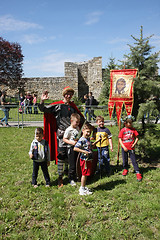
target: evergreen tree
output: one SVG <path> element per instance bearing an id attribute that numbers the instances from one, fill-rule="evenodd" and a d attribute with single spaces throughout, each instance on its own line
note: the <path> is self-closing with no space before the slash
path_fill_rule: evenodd
<path id="1" fill-rule="evenodd" d="M 109 62 L 106 67 L 103 71 L 103 82 L 104 82 L 101 92 L 99 100 L 100 100 L 101 104 L 106 104 L 108 102 L 110 91 L 110 70 L 116 69 L 117 67 L 116 63 L 115 62 L 115 58 L 111 57 L 109 58 Z"/>
<path id="2" fill-rule="evenodd" d="M 159 99 L 160 95 L 160 83 L 158 75 L 158 71 L 159 53 L 152 53 L 152 51 L 153 47 L 149 43 L 150 38 L 154 35 L 144 38 L 143 35 L 143 28 L 141 25 L 140 34 L 140 38 L 138 39 L 131 35 L 131 36 L 135 41 L 134 46 L 128 44 L 130 48 L 130 53 L 124 57 L 127 58 L 126 68 L 137 68 L 138 70 L 138 74 L 135 80 L 134 87 L 134 102 L 133 115 L 137 118 L 138 110 L 141 103 L 141 107 L 143 103 L 146 105 L 149 99 L 153 99 L 153 97 Z"/>

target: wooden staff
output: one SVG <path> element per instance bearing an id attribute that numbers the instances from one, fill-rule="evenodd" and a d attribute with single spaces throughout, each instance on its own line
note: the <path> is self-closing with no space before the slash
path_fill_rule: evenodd
<path id="1" fill-rule="evenodd" d="M 117 166 L 119 166 L 119 157 L 120 151 L 120 147 L 119 138 L 118 141 L 118 146 L 117 159 Z M 120 120 L 118 124 L 119 128 L 119 133 L 121 129 L 121 122 Z"/>

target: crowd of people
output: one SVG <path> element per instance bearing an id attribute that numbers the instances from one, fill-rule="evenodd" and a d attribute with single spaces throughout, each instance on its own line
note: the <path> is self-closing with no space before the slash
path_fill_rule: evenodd
<path id="1" fill-rule="evenodd" d="M 98 153 L 97 158 L 98 165 L 95 174 L 110 176 L 111 173 L 109 149 L 113 152 L 112 135 L 109 129 L 104 126 L 104 116 L 94 116 L 97 124 L 97 128 L 93 127 L 84 117 L 77 107 L 71 100 L 74 92 L 73 88 L 69 87 L 64 88 L 62 94 L 64 99 L 46 106 L 45 106 L 44 102 L 49 98 L 47 90 L 41 95 L 41 101 L 38 105 L 40 111 L 44 112 L 44 130 L 41 128 L 37 128 L 35 132 L 35 137 L 31 144 L 29 155 L 33 162 L 32 186 L 36 188 L 38 187 L 37 180 L 39 167 L 41 166 L 46 183 L 46 188 L 51 185 L 48 169 L 51 160 L 55 160 L 58 167 L 58 187 L 63 187 L 63 179 L 64 171 L 68 170 L 68 176 L 71 186 L 76 186 L 77 176 L 76 162 L 80 155 L 81 185 L 79 189 L 79 195 L 89 195 L 93 192 L 86 187 L 87 177 L 93 174 L 93 149 L 97 148 Z M 130 156 L 136 175 L 138 181 L 142 181 L 142 176 L 139 170 L 137 162 L 135 157 L 134 148 L 138 140 L 138 133 L 132 126 L 132 121 L 130 118 L 126 118 L 125 125 L 119 134 L 119 141 L 122 147 L 122 154 L 124 171 L 121 175 L 126 176 L 128 173 L 128 155 Z M 93 97 L 91 92 L 90 95 L 86 96 L 86 100 Z"/>
<path id="2" fill-rule="evenodd" d="M 19 112 L 22 113 L 22 112 L 26 114 L 28 113 L 29 114 L 33 114 L 31 113 L 38 114 L 37 101 L 37 94 L 34 93 L 32 96 L 30 92 L 25 93 L 27 94 L 25 95 L 24 96 L 22 92 L 21 91 L 19 98 Z M 32 110 L 32 106 L 33 108 L 33 113 Z"/>

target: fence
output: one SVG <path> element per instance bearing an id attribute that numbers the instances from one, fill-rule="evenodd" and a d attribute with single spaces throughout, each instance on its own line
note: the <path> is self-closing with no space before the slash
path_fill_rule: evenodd
<path id="1" fill-rule="evenodd" d="M 22 127 L 23 128 L 25 126 L 43 126 L 43 112 L 42 112 L 36 107 L 31 106 L 29 107 L 23 107 L 23 105 L 20 109 L 19 105 L 15 104 L 16 105 L 11 104 L 13 105 L 7 105 L 7 106 L 9 109 L 9 116 L 8 123 L 12 126 Z M 108 110 L 107 106 L 92 106 L 92 108 L 91 108 L 94 112 L 96 116 L 99 115 L 100 115 L 104 116 L 105 120 L 109 122 L 110 122 L 108 115 Z M 84 104 L 77 107 L 81 110 L 81 111 L 84 115 L 85 108 Z M 4 112 L 2 110 L 2 106 L 0 109 L 0 118 L 1 120 L 4 116 Z M 87 117 L 87 120 L 89 120 L 89 114 Z M 91 121 L 91 122 L 95 122 L 92 118 Z"/>
<path id="2" fill-rule="evenodd" d="M 37 111 L 32 107 L 23 107 L 19 108 L 19 105 L 15 105 L 11 104 L 13 105 L 7 105 L 7 108 L 9 108 L 9 117 L 8 121 L 9 125 L 13 126 L 22 127 L 22 128 L 26 125 L 33 125 L 38 126 L 40 123 L 42 126 L 43 120 L 43 113 L 39 111 L 38 112 L 38 108 L 36 109 Z M 4 112 L 2 110 L 2 106 L 0 109 L 0 118 L 1 120 L 4 116 Z"/>

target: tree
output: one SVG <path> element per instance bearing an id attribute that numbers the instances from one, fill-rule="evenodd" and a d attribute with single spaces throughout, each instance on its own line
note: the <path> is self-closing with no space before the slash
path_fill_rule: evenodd
<path id="1" fill-rule="evenodd" d="M 145 106 L 146 109 L 147 102 L 149 105 L 148 99 L 155 97 L 158 98 L 160 97 L 160 83 L 158 73 L 159 52 L 157 53 L 152 53 L 152 49 L 155 48 L 149 44 L 149 40 L 153 35 L 150 36 L 145 38 L 143 36 L 143 28 L 141 25 L 140 34 L 140 39 L 136 38 L 131 35 L 131 36 L 135 41 L 134 46 L 127 44 L 130 48 L 130 53 L 127 55 L 125 55 L 126 60 L 127 58 L 126 68 L 137 68 L 138 70 L 138 75 L 136 79 L 135 78 L 134 89 L 134 101 L 133 114 L 136 118 L 137 117 L 140 104 L 141 104 L 141 109 L 144 102 Z"/>
<path id="2" fill-rule="evenodd" d="M 10 88 L 14 88 L 21 85 L 22 81 L 21 79 L 23 72 L 22 66 L 23 56 L 22 54 L 21 47 L 18 43 L 11 43 L 5 40 L 1 37 L 0 38 L 0 74 L 1 84 L 3 84 L 10 87 Z"/>
<path id="3" fill-rule="evenodd" d="M 101 91 L 100 98 L 99 97 L 101 104 L 103 104 L 107 103 L 108 99 L 109 99 L 110 89 L 110 70 L 116 69 L 117 67 L 116 63 L 115 62 L 115 58 L 111 57 L 110 56 L 109 61 L 106 67 L 103 71 L 103 81 L 104 83 Z"/>

